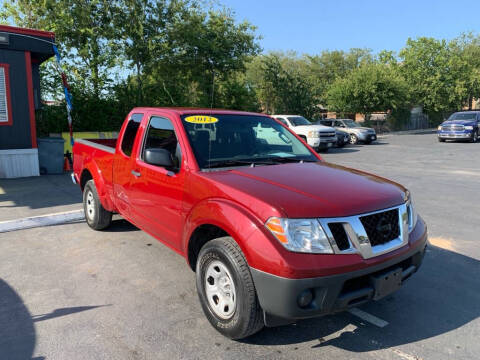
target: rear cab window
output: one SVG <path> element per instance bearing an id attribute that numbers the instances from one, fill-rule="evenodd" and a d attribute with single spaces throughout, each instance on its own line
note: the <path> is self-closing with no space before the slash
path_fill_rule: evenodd
<path id="1" fill-rule="evenodd" d="M 136 113 L 131 116 L 129 120 L 122 138 L 121 149 L 124 154 L 129 157 L 131 156 L 136 137 L 144 114 Z"/>

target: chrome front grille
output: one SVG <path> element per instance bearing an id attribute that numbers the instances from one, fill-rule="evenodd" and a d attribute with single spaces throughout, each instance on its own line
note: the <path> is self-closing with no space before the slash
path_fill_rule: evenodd
<path id="1" fill-rule="evenodd" d="M 319 137 L 323 138 L 330 137 L 336 137 L 336 133 L 334 132 L 320 132 L 319 135 Z"/>
<path id="2" fill-rule="evenodd" d="M 447 126 L 442 126 L 442 130 L 445 131 L 464 131 L 464 126 L 462 125 L 445 125 Z"/>
<path id="3" fill-rule="evenodd" d="M 335 253 L 344 254 L 359 253 L 362 257 L 366 259 L 392 251 L 407 244 L 408 240 L 408 219 L 407 206 L 404 204 L 399 206 L 370 213 L 347 217 L 337 218 L 322 218 L 318 219 L 328 236 Z"/>

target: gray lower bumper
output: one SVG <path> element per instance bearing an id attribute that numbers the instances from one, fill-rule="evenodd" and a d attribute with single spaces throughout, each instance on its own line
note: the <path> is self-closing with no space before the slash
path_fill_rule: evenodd
<path id="1" fill-rule="evenodd" d="M 282 324 L 282 320 L 289 319 L 293 320 L 314 317 L 339 312 L 373 299 L 378 299 L 389 293 L 381 294 L 385 289 L 381 287 L 376 279 L 395 270 L 400 283 L 417 271 L 421 264 L 424 256 L 426 245 L 426 236 L 413 250 L 394 259 L 378 265 L 357 271 L 325 277 L 298 279 L 283 278 L 251 268 L 251 271 L 257 292 L 259 301 L 265 313 L 265 321 L 267 326 L 274 326 Z M 313 300 L 309 306 L 301 308 L 297 301 L 299 294 L 306 289 L 310 289 L 314 295 Z"/>

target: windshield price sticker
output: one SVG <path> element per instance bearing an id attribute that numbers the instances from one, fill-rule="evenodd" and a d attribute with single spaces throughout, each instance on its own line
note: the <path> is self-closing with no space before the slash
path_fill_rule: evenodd
<path id="1" fill-rule="evenodd" d="M 197 115 L 193 116 L 189 116 L 185 118 L 185 121 L 190 123 L 199 124 L 210 124 L 218 122 L 218 118 L 213 117 L 209 116 L 200 115 Z"/>

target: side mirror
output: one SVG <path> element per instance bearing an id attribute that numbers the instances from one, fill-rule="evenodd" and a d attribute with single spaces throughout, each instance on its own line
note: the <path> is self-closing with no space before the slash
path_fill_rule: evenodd
<path id="1" fill-rule="evenodd" d="M 171 154 L 168 150 L 161 148 L 147 148 L 145 151 L 145 162 L 149 164 L 161 167 L 168 169 L 173 168 L 174 164 L 172 159 Z"/>

